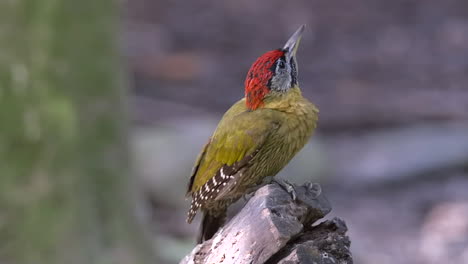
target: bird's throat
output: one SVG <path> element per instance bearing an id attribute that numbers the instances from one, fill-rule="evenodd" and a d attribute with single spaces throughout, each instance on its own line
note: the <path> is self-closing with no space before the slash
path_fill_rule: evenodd
<path id="1" fill-rule="evenodd" d="M 299 87 L 295 86 L 283 92 L 272 91 L 265 96 L 262 101 L 261 108 L 266 108 L 279 110 L 287 108 L 293 106 L 296 102 L 301 101 L 303 97 Z"/>

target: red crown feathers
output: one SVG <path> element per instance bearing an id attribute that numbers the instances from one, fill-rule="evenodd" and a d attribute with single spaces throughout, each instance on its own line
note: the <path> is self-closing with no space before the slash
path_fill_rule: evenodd
<path id="1" fill-rule="evenodd" d="M 245 82 L 245 90 L 246 104 L 249 109 L 253 110 L 257 109 L 263 105 L 263 100 L 265 96 L 269 91 L 268 83 L 273 76 L 274 72 L 275 71 L 271 69 L 274 64 L 280 57 L 284 56 L 285 52 L 279 49 L 267 52 L 258 58 L 253 64 L 247 74 Z"/>

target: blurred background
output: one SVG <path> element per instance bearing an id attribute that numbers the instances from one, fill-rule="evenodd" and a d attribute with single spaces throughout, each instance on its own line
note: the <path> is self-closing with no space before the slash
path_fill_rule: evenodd
<path id="1" fill-rule="evenodd" d="M 329 1 L 309 0 L 282 1 L 214 0 L 191 1 L 177 0 L 81 0 L 1 0 L 0 7 L 0 264 L 47 263 L 114 263 L 176 263 L 193 248 L 199 219 L 189 226 L 184 220 L 190 203 L 184 198 L 192 163 L 224 112 L 243 95 L 243 83 L 247 71 L 255 59 L 266 51 L 279 48 L 301 24 L 307 25 L 298 53 L 299 80 L 304 95 L 318 106 L 320 113 L 318 129 L 310 142 L 278 176 L 299 184 L 309 181 L 320 183 L 333 208 L 330 217 L 338 216 L 348 224 L 355 264 L 405 264 L 468 263 L 468 0 L 381 0 Z M 150 261 L 153 250 L 159 261 Z"/>
<path id="2" fill-rule="evenodd" d="M 184 200 L 187 181 L 193 161 L 224 112 L 243 95 L 243 80 L 252 62 L 265 51 L 281 47 L 298 26 L 305 23 L 307 27 L 298 53 L 299 79 L 304 95 L 320 108 L 320 119 L 317 132 L 308 145 L 280 175 L 299 184 L 308 181 L 320 182 L 333 207 L 332 216 L 343 217 L 348 225 L 355 262 L 364 264 L 377 263 L 468 263 L 468 2 L 461 0 L 438 0 L 280 1 L 239 1 L 127 0 L 124 6 L 122 42 L 130 76 L 133 127 L 132 144 L 138 172 L 151 209 L 154 233 L 166 263 L 174 263 L 192 248 L 198 222 L 191 225 L 184 223 L 189 201 Z"/>

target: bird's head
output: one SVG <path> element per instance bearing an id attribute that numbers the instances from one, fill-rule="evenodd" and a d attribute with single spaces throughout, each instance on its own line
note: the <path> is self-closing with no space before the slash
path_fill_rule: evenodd
<path id="1" fill-rule="evenodd" d="M 278 49 L 266 52 L 255 61 L 248 72 L 245 82 L 245 92 L 246 104 L 249 109 L 254 110 L 261 107 L 265 98 L 271 94 L 279 94 L 287 92 L 292 87 L 297 86 L 297 70 L 296 53 L 305 25 L 302 25 L 289 39 L 286 43 L 283 48 Z"/>

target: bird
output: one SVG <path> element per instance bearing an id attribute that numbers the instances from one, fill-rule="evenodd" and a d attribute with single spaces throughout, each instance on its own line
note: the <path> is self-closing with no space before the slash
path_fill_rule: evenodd
<path id="1" fill-rule="evenodd" d="M 270 179 L 286 166 L 289 162 L 303 147 L 311 137 L 317 125 L 319 109 L 302 95 L 298 82 L 298 69 L 296 53 L 306 25 L 301 25 L 282 48 L 269 51 L 260 56 L 252 65 L 247 74 L 244 84 L 244 97 L 231 106 L 223 116 L 214 132 L 202 149 L 196 160 L 189 179 L 187 191 L 187 197 L 191 197 L 191 203 L 186 222 L 191 223 L 198 211 L 202 211 L 203 215 L 197 239 L 198 244 L 210 239 L 223 224 L 226 217 L 227 208 L 233 203 Z"/>

